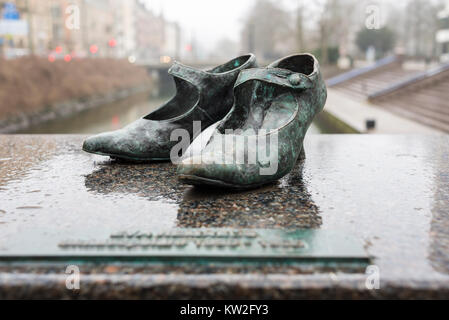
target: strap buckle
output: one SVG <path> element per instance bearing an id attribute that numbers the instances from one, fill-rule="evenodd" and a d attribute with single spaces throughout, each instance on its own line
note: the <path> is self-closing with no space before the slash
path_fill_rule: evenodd
<path id="1" fill-rule="evenodd" d="M 239 76 L 236 82 L 235 87 L 236 87 L 248 81 L 253 80 L 258 80 L 274 84 L 281 86 L 299 90 L 309 89 L 314 87 L 314 82 L 309 77 L 305 75 L 300 73 L 296 73 L 289 70 L 277 68 L 261 68 L 257 69 L 247 69 L 242 71 Z"/>

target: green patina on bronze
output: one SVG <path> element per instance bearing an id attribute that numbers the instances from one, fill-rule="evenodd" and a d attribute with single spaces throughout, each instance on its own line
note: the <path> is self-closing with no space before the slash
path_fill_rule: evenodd
<path id="1" fill-rule="evenodd" d="M 192 140 L 199 133 L 194 131 L 193 121 L 200 121 L 202 130 L 219 121 L 228 114 L 233 104 L 233 86 L 241 70 L 256 67 L 255 55 L 249 54 L 234 59 L 224 64 L 207 71 L 196 69 L 176 62 L 168 71 L 174 77 L 177 93 L 172 99 L 155 111 L 145 117 L 134 122 L 121 130 L 103 133 L 89 138 L 84 142 L 83 150 L 87 152 L 129 160 L 145 161 L 156 160 L 170 160 L 170 150 L 179 142 L 170 140 L 172 132 L 177 129 L 187 130 Z"/>
<path id="2" fill-rule="evenodd" d="M 242 71 L 235 85 L 234 92 L 235 101 L 232 110 L 220 124 L 206 146 L 201 155 L 197 155 L 183 160 L 177 169 L 182 181 L 196 185 L 212 185 L 239 189 L 254 188 L 280 179 L 291 171 L 298 159 L 304 158 L 303 141 L 307 131 L 315 116 L 323 110 L 327 96 L 327 90 L 320 71 L 319 64 L 315 57 L 309 54 L 299 54 L 290 56 L 279 60 L 264 68 L 255 68 Z M 236 148 L 222 148 L 222 141 L 228 139 L 231 134 L 235 140 L 243 135 L 245 139 L 244 147 Z M 277 164 L 277 170 L 270 174 L 261 174 L 261 169 L 266 169 L 273 164 Z M 244 164 L 224 162 L 216 159 L 245 159 Z M 251 154 L 264 155 L 264 159 L 257 158 L 252 164 L 248 160 Z M 270 142 L 277 136 L 276 152 L 270 146 Z M 230 134 L 227 130 L 234 130 Z M 263 128 L 265 133 L 260 133 Z M 262 141 L 266 143 L 254 143 Z"/>

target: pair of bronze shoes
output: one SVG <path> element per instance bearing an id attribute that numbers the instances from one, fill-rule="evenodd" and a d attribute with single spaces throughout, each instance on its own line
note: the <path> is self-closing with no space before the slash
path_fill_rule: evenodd
<path id="1" fill-rule="evenodd" d="M 254 54 L 249 54 L 232 60 L 210 70 L 202 71 L 176 62 L 169 70 L 176 84 L 177 93 L 172 99 L 150 114 L 120 130 L 100 134 L 89 138 L 84 142 L 83 151 L 133 161 L 170 160 L 178 165 L 179 180 L 194 185 L 210 185 L 238 189 L 254 188 L 277 180 L 289 173 L 297 161 L 304 156 L 303 141 L 306 133 L 316 114 L 323 109 L 327 95 L 326 87 L 321 75 L 318 62 L 315 57 L 309 54 L 292 55 L 277 61 L 264 68 L 258 68 Z M 220 122 L 200 153 L 193 155 L 188 146 L 203 130 L 218 122 Z"/>

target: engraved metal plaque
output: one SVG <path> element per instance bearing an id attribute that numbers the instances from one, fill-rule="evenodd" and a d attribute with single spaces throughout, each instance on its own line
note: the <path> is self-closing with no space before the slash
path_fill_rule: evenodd
<path id="1" fill-rule="evenodd" d="M 369 259 L 360 242 L 347 236 L 344 232 L 338 233 L 327 230 L 292 230 L 252 229 L 172 229 L 164 231 L 131 231 L 115 232 L 107 236 L 95 238 L 87 237 L 81 239 L 49 233 L 28 234 L 22 241 L 13 241 L 0 248 L 0 262 L 21 261 L 36 261 L 119 262 L 129 261 L 148 262 L 196 262 L 200 263 L 209 262 L 219 262 L 242 263 L 250 262 L 265 263 L 279 262 L 284 263 L 348 263 L 367 264 Z"/>

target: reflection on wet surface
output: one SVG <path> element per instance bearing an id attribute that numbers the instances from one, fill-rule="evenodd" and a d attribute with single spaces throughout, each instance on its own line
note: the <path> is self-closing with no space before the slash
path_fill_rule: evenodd
<path id="1" fill-rule="evenodd" d="M 302 173 L 304 164 L 300 162 L 290 174 L 277 183 L 256 190 L 241 192 L 229 192 L 225 193 L 218 189 L 202 188 L 191 188 L 187 191 L 178 211 L 178 227 L 219 227 L 242 228 L 318 228 L 322 223 L 318 208 L 314 203 L 303 182 Z"/>
<path id="2" fill-rule="evenodd" d="M 170 163 L 162 162 L 143 164 L 122 163 L 114 161 L 105 161 L 98 164 L 100 168 L 95 170 L 90 174 L 86 175 L 85 180 L 85 185 L 88 191 L 95 194 L 115 196 L 120 195 L 124 196 L 129 195 L 136 195 L 143 199 L 150 201 L 159 201 L 163 203 L 179 203 L 182 199 L 183 192 L 187 187 L 178 183 L 176 176 L 176 167 Z"/>
<path id="3" fill-rule="evenodd" d="M 307 160 L 296 167 L 295 171 L 278 183 L 257 190 L 237 193 L 195 188 L 178 184 L 174 166 L 168 163 L 130 164 L 113 162 L 104 157 L 89 155 L 80 150 L 83 136 L 0 136 L 0 249 L 10 241 L 20 241 L 30 231 L 51 229 L 75 237 L 80 230 L 106 235 L 117 230 L 130 229 L 140 230 L 147 229 L 156 230 L 175 227 L 263 227 L 270 228 L 309 227 L 344 231 L 358 237 L 363 243 L 384 277 L 431 279 L 442 277 L 448 272 L 449 186 L 448 136 L 435 137 L 401 136 L 337 136 L 313 135 L 306 140 Z"/>
<path id="4" fill-rule="evenodd" d="M 440 184 L 449 171 L 449 162 L 442 160 L 448 157 L 449 140 L 447 136 L 350 136 L 343 138 L 336 136 L 316 136 L 313 142 L 318 152 L 326 157 L 316 157 L 314 165 L 308 166 L 309 186 L 315 201 L 322 211 L 325 229 L 345 227 L 350 232 L 365 240 L 369 253 L 373 254 L 384 275 L 392 274 L 400 278 L 424 279 L 435 275 L 434 265 L 447 261 L 449 251 L 442 240 L 449 237 L 448 229 L 449 223 L 448 215 L 449 205 L 447 199 L 440 202 L 437 210 L 435 192 L 449 194 L 449 184 Z M 438 233 L 434 233 L 430 229 L 432 224 L 438 224 Z M 447 217 L 436 221 L 436 217 L 442 215 Z M 429 252 L 439 253 L 431 256 L 429 261 Z M 435 242 L 436 236 L 441 239 Z"/>
<path id="5" fill-rule="evenodd" d="M 55 148 L 55 144 L 52 140 L 37 136 L 30 137 L 26 140 L 20 139 L 9 139 L 3 136 L 0 142 L 0 189 L 8 182 L 14 180 L 18 180 L 22 178 L 28 170 L 36 164 L 47 159 L 51 156 Z"/>
<path id="6" fill-rule="evenodd" d="M 0 184 L 0 209 L 6 213 L 0 215 L 0 238 L 4 240 L 20 231 L 25 235 L 27 230 L 44 229 L 53 229 L 59 232 L 74 233 L 78 230 L 87 228 L 109 233 L 120 228 L 138 228 L 142 227 L 169 228 L 174 227 L 177 213 L 177 206 L 169 202 L 161 201 L 149 201 L 137 194 L 115 193 L 108 195 L 90 192 L 85 186 L 85 177 L 99 168 L 106 158 L 86 155 L 80 150 L 82 138 L 70 139 L 59 137 L 47 137 L 56 146 L 52 152 L 52 156 L 40 161 L 35 159 L 49 152 L 43 148 L 44 144 L 36 144 L 34 155 L 30 155 L 34 163 L 16 179 Z M 2 136 L 2 142 L 21 140 L 27 141 L 28 137 Z M 14 160 L 10 160 L 9 167 L 13 168 L 15 164 Z M 13 172 L 20 171 L 23 165 L 17 163 L 19 169 Z"/>
<path id="7" fill-rule="evenodd" d="M 103 163 L 100 169 L 86 176 L 85 184 L 88 190 L 94 193 L 107 194 L 119 193 L 136 195 L 150 201 L 171 202 L 175 203 L 179 206 L 176 225 L 180 227 L 220 227 L 255 228 L 315 228 L 321 224 L 321 219 L 318 214 L 318 209 L 311 199 L 302 181 L 302 175 L 303 163 L 298 163 L 294 171 L 278 183 L 254 191 L 238 192 L 233 192 L 210 188 L 205 189 L 192 187 L 179 183 L 176 174 L 176 167 L 169 163 L 131 164 L 118 163 L 113 161 Z"/>

